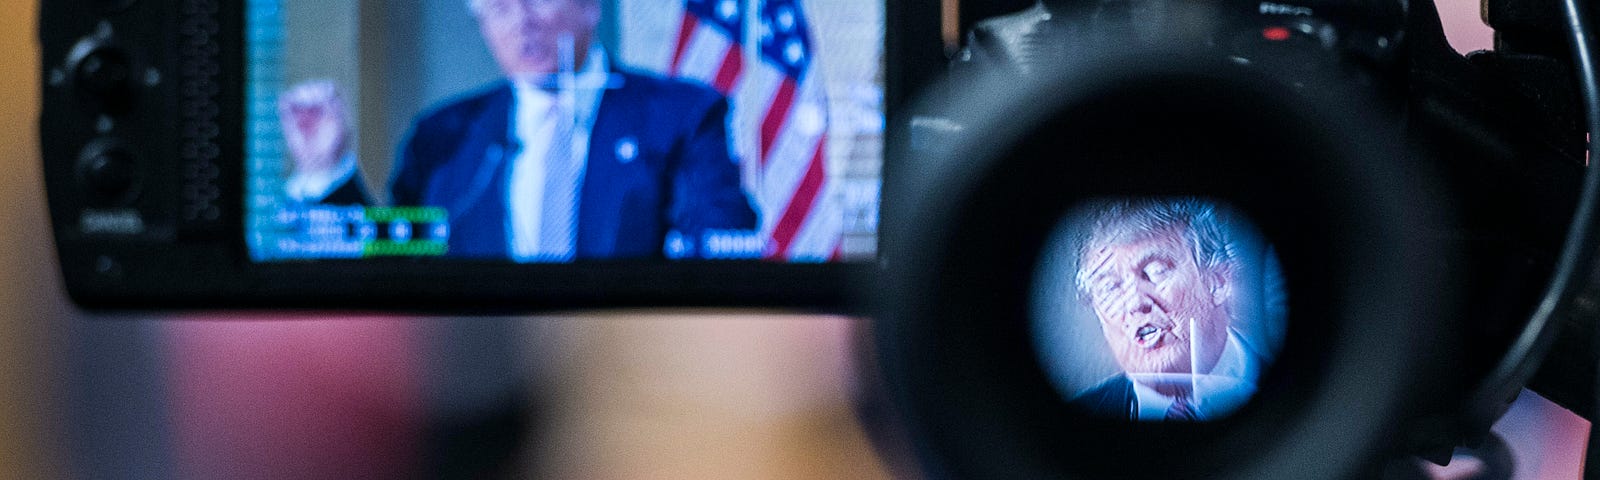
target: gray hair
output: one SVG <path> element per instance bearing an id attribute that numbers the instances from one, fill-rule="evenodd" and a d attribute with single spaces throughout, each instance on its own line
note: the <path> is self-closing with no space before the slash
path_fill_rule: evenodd
<path id="1" fill-rule="evenodd" d="M 1075 285 L 1080 298 L 1088 299 L 1087 288 L 1090 272 L 1082 265 L 1093 247 L 1126 243 L 1148 239 L 1174 230 L 1178 231 L 1189 247 L 1203 274 L 1220 272 L 1233 262 L 1238 254 L 1238 246 L 1226 227 L 1228 220 L 1227 209 L 1218 207 L 1215 203 L 1196 198 L 1124 199 L 1094 202 L 1084 207 L 1074 222 L 1084 230 L 1077 236 L 1079 265 L 1075 278 Z"/>

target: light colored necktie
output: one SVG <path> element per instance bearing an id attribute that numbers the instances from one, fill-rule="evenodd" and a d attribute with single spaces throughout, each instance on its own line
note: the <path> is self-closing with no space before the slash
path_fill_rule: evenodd
<path id="1" fill-rule="evenodd" d="M 541 260 L 555 262 L 569 262 L 574 260 L 577 228 L 577 204 L 584 162 L 575 153 L 574 143 L 575 119 L 571 111 L 556 102 L 551 105 L 547 119 L 555 125 L 548 149 L 544 158 L 545 176 L 538 250 L 541 254 Z"/>
<path id="2" fill-rule="evenodd" d="M 1171 421 L 1195 421 L 1199 419 L 1198 415 L 1193 406 L 1186 397 L 1181 396 L 1174 399 L 1166 414 L 1166 420 Z"/>

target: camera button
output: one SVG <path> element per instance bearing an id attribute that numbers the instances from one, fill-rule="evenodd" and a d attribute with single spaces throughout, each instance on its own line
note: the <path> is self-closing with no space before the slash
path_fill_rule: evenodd
<path id="1" fill-rule="evenodd" d="M 116 204 L 125 204 L 132 201 L 137 172 L 131 154 L 119 148 L 108 148 L 87 156 L 82 165 L 81 178 L 84 185 L 94 200 Z"/>
<path id="2" fill-rule="evenodd" d="M 129 106 L 133 91 L 134 67 L 130 56 L 123 50 L 107 47 L 97 47 L 76 59 L 72 67 L 72 74 L 78 90 L 95 100 L 105 109 L 118 112 L 123 111 Z"/>

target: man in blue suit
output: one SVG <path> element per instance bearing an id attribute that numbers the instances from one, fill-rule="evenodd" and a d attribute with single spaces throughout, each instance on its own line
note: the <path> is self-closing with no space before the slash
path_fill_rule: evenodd
<path id="1" fill-rule="evenodd" d="M 393 205 L 445 207 L 450 216 L 449 256 L 534 262 L 629 258 L 692 258 L 721 255 L 702 248 L 708 235 L 756 228 L 756 216 L 743 190 L 727 137 L 727 99 L 704 86 L 629 71 L 609 61 L 593 36 L 600 17 L 599 0 L 468 0 L 489 48 L 507 78 L 422 115 L 404 144 L 390 188 Z"/>
<path id="2" fill-rule="evenodd" d="M 1230 228 L 1215 204 L 1195 198 L 1173 199 L 1135 199 L 1104 201 L 1091 206 L 1081 224 L 1087 234 L 1078 247 L 1078 269 L 1074 280 L 1080 297 L 1093 311 L 1111 353 L 1123 371 L 1078 394 L 1069 404 L 1082 411 L 1102 418 L 1147 421 L 1213 421 L 1234 412 L 1254 394 L 1263 358 L 1238 329 L 1248 322 L 1273 320 L 1262 318 L 1234 318 L 1234 291 L 1239 288 L 1237 245 Z"/>

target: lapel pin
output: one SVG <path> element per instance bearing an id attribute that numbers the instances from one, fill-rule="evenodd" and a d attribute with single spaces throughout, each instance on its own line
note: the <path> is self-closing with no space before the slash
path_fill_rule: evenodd
<path id="1" fill-rule="evenodd" d="M 625 137 L 617 142 L 615 151 L 617 159 L 621 163 L 629 163 L 637 157 L 638 153 L 638 145 L 636 140 L 632 137 Z"/>

